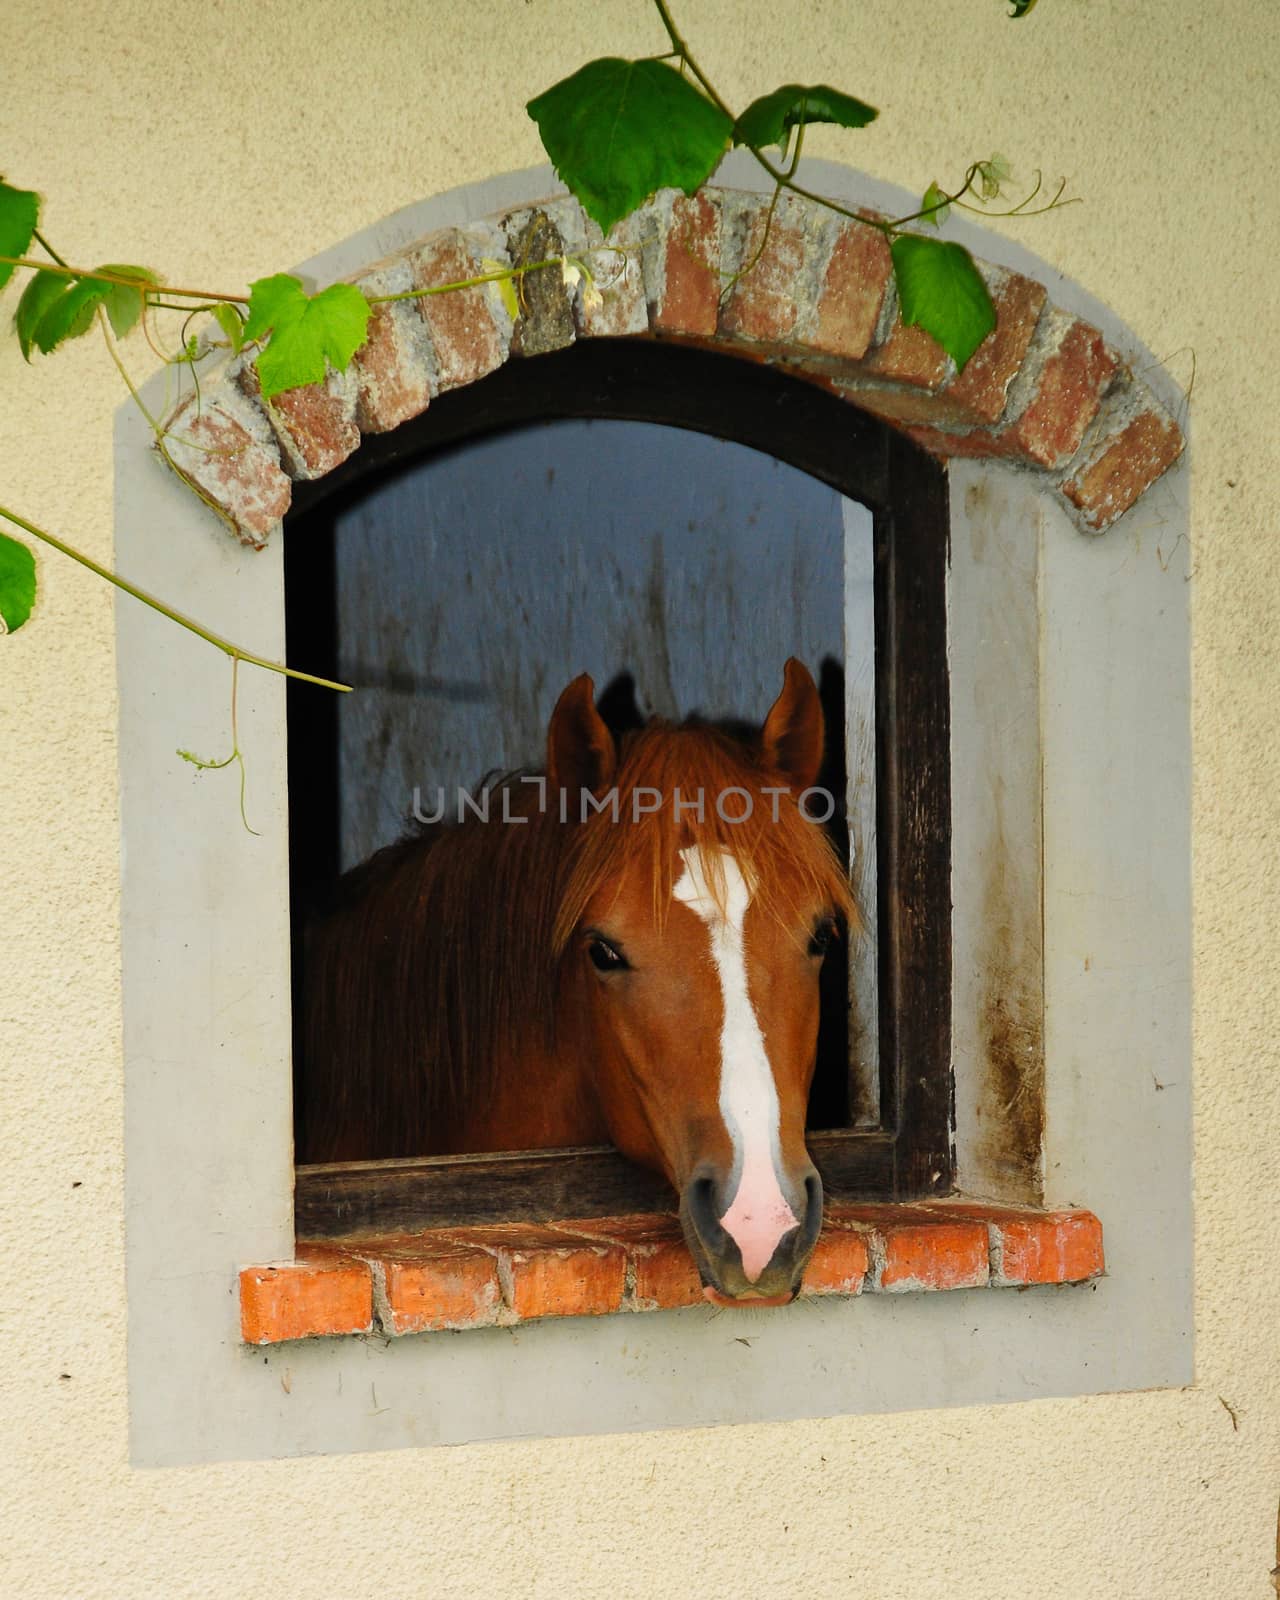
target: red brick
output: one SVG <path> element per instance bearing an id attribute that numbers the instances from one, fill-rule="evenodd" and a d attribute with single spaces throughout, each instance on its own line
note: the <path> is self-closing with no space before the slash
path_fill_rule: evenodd
<path id="1" fill-rule="evenodd" d="M 865 361 L 865 371 L 877 377 L 934 391 L 943 383 L 952 369 L 950 358 L 938 343 L 917 325 L 904 325 L 898 312 L 886 340 L 872 351 Z"/>
<path id="2" fill-rule="evenodd" d="M 979 1201 L 951 1200 L 921 1204 L 920 1213 L 934 1219 L 980 1222 L 988 1228 L 992 1254 L 992 1282 L 998 1286 L 1083 1281 L 1104 1271 L 1102 1225 L 1091 1212 L 1081 1209 L 1051 1211 Z"/>
<path id="3" fill-rule="evenodd" d="M 297 387 L 277 395 L 269 402 L 261 400 L 259 377 L 253 362 L 245 361 L 238 367 L 235 380 L 247 398 L 260 405 L 279 441 L 284 463 L 293 479 L 309 480 L 325 475 L 343 462 L 359 445 L 360 434 L 355 422 L 354 381 L 345 375 L 330 372 L 324 383 Z"/>
<path id="4" fill-rule="evenodd" d="M 372 1280 L 368 1266 L 333 1247 L 304 1245 L 304 1254 L 291 1263 L 244 1268 L 239 1275 L 242 1339 L 248 1344 L 267 1344 L 307 1337 L 369 1332 L 373 1323 Z"/>
<path id="5" fill-rule="evenodd" d="M 1106 1259 L 1102 1253 L 1102 1225 L 1091 1211 L 1058 1211 L 1042 1218 L 1020 1218 L 1000 1224 L 1000 1283 L 1082 1283 L 1085 1278 L 1094 1278 L 1106 1270 Z"/>
<path id="6" fill-rule="evenodd" d="M 643 209 L 611 229 L 610 240 L 617 249 L 596 245 L 588 249 L 588 260 L 596 279 L 595 287 L 600 296 L 599 304 L 593 304 L 585 283 L 579 286 L 575 306 L 579 334 L 588 337 L 620 337 L 647 333 L 649 326 L 642 257 L 643 227 L 654 227 L 651 215 Z"/>
<path id="7" fill-rule="evenodd" d="M 672 204 L 671 218 L 662 254 L 661 278 L 653 298 L 650 327 L 657 332 L 712 336 L 716 333 L 721 289 L 720 264 L 721 216 L 719 202 L 704 191 L 692 197 L 676 196 Z"/>
<path id="8" fill-rule="evenodd" d="M 854 1295 L 862 1292 L 870 1265 L 866 1237 L 851 1228 L 828 1224 L 824 1226 L 804 1274 L 803 1291 L 810 1294 Z"/>
<path id="9" fill-rule="evenodd" d="M 857 1206 L 832 1206 L 827 1215 L 832 1228 L 855 1225 L 873 1230 L 871 1244 L 872 1258 L 881 1257 L 871 1287 L 885 1291 L 944 1290 L 985 1286 L 989 1281 L 989 1240 L 985 1221 L 948 1217 L 930 1208 L 901 1204 Z"/>
<path id="10" fill-rule="evenodd" d="M 961 1222 L 950 1223 L 930 1222 L 915 1226 L 894 1226 L 885 1232 L 885 1260 L 879 1286 L 886 1290 L 932 1289 L 941 1290 L 984 1286 L 989 1280 L 989 1253 L 987 1230 L 982 1224 Z"/>
<path id="11" fill-rule="evenodd" d="M 1056 350 L 1046 358 L 1029 402 L 1005 432 L 1022 458 L 1047 469 L 1061 466 L 1074 455 L 1099 409 L 1101 396 L 1116 374 L 1117 363 L 1098 330 L 1077 319 L 1071 319 Z"/>
<path id="12" fill-rule="evenodd" d="M 1008 459 L 1018 453 L 1000 431 L 978 428 L 959 431 L 948 431 L 925 425 L 915 425 L 905 427 L 909 436 L 933 455 L 945 458 Z"/>
<path id="13" fill-rule="evenodd" d="M 1185 445 L 1178 425 L 1151 399 L 1146 399 L 1135 412 L 1131 403 L 1118 402 L 1109 425 L 1099 430 L 1099 436 L 1084 446 L 1084 461 L 1060 487 L 1065 498 L 1078 509 L 1085 527 L 1094 532 L 1102 532 L 1118 519 L 1148 487 L 1176 462 Z"/>
<path id="14" fill-rule="evenodd" d="M 362 433 L 385 433 L 427 410 L 431 397 L 431 374 L 425 352 L 427 346 L 419 313 L 410 303 L 398 302 L 375 306 L 369 325 L 367 343 L 354 355 L 353 364 L 357 384 L 356 421 Z"/>
<path id="15" fill-rule="evenodd" d="M 290 507 L 291 482 L 280 466 L 278 449 L 257 439 L 207 392 L 198 412 L 194 396 L 172 416 L 165 445 L 169 465 L 223 516 L 243 543 L 261 549 Z"/>
<path id="16" fill-rule="evenodd" d="M 793 334 L 804 296 L 799 286 L 809 248 L 815 248 L 821 236 L 811 217 L 785 196 L 779 201 L 769 222 L 769 202 L 764 197 L 754 198 L 735 207 L 735 220 L 742 233 L 735 269 L 740 274 L 725 295 L 720 310 L 719 328 L 726 335 L 762 342 L 783 343 Z"/>
<path id="17" fill-rule="evenodd" d="M 1043 321 L 1050 326 L 1050 349 L 1038 360 L 1034 347 L 1015 386 L 1009 406 L 1019 408 L 1011 421 L 999 428 L 976 427 L 957 430 L 931 425 L 934 418 L 924 418 L 925 425 L 908 428 L 913 438 L 934 454 L 948 457 L 1015 459 L 1040 468 L 1054 469 L 1072 457 L 1098 411 L 1102 393 L 1116 375 L 1116 360 L 1096 328 L 1051 309 Z M 924 416 L 922 407 L 906 421 L 917 422 Z"/>
<path id="18" fill-rule="evenodd" d="M 605 1314 L 620 1309 L 625 1282 L 626 1256 L 622 1247 L 580 1237 L 543 1225 L 490 1226 L 448 1230 L 450 1237 L 462 1244 L 478 1244 L 496 1256 L 506 1306 L 518 1321 L 554 1316 Z"/>
<path id="19" fill-rule="evenodd" d="M 1027 354 L 1046 297 L 1044 286 L 1021 275 L 987 268 L 988 284 L 997 317 L 996 327 L 978 347 L 961 373 L 947 386 L 938 415 L 941 421 L 994 423 L 1004 411 L 1009 388 Z"/>
<path id="20" fill-rule="evenodd" d="M 282 451 L 296 477 L 310 479 L 325 475 L 343 462 L 358 448 L 360 437 L 354 414 L 354 396 L 349 383 L 332 374 L 326 384 L 300 387 L 278 394 L 271 403 L 281 438 Z"/>
<path id="21" fill-rule="evenodd" d="M 814 330 L 804 343 L 816 351 L 847 359 L 860 359 L 866 354 L 874 335 L 893 268 L 887 240 L 875 228 L 842 218 L 822 284 Z"/>
<path id="22" fill-rule="evenodd" d="M 904 388 L 891 388 L 884 385 L 853 381 L 839 385 L 842 391 L 851 403 L 900 427 L 934 424 L 940 409 L 940 398 L 937 394 Z"/>
<path id="23" fill-rule="evenodd" d="M 560 1226 L 581 1236 L 618 1245 L 625 1252 L 629 1267 L 631 1308 L 642 1311 L 669 1309 L 703 1302 L 701 1279 L 688 1249 L 678 1217 L 671 1215 L 637 1215 L 566 1223 Z"/>
<path id="24" fill-rule="evenodd" d="M 427 326 L 434 349 L 437 387 L 442 391 L 465 385 L 500 367 L 507 358 L 509 342 L 493 311 L 489 286 L 477 286 L 421 297 L 414 302 Z M 425 240 L 413 254 L 413 267 L 416 285 L 424 288 L 459 282 L 479 275 L 485 270 L 463 235 L 456 230 L 448 230 Z"/>
<path id="25" fill-rule="evenodd" d="M 382 1239 L 367 1244 L 353 1243 L 349 1249 L 380 1269 L 386 1294 L 385 1332 L 396 1334 L 486 1326 L 496 1322 L 502 1302 L 496 1256 L 480 1246 L 461 1244 L 442 1231 L 400 1238 Z"/>
<path id="26" fill-rule="evenodd" d="M 997 318 L 996 327 L 972 355 L 964 370 L 947 383 L 952 364 L 940 345 L 916 326 L 904 326 L 899 311 L 887 340 L 866 359 L 863 370 L 874 377 L 942 393 L 927 415 L 916 409 L 885 410 L 893 401 L 878 401 L 876 413 L 907 422 L 919 422 L 939 426 L 995 421 L 1003 411 L 1010 386 L 1026 354 L 1047 294 L 1041 284 L 1018 274 L 988 267 L 986 271 Z"/>
<path id="27" fill-rule="evenodd" d="M 1034 1216 L 1014 1217 L 993 1224 L 1000 1243 L 995 1257 L 1000 1265 L 995 1281 L 1002 1284 L 1037 1284 L 1079 1282 L 1100 1275 L 1105 1269 L 1101 1223 L 1087 1210 Z"/>

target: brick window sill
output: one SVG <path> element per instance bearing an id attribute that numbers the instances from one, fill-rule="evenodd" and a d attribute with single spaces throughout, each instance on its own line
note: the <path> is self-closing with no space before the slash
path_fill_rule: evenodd
<path id="1" fill-rule="evenodd" d="M 513 1325 L 542 1318 L 660 1310 L 705 1303 L 701 1285 L 674 1215 L 657 1214 L 550 1224 L 450 1228 L 413 1235 L 298 1244 L 295 1261 L 244 1267 L 239 1276 L 242 1340 L 251 1345 L 266 1345 L 309 1337 L 375 1333 L 393 1337 L 422 1332 Z M 1101 1224 L 1088 1210 L 1040 1211 L 959 1201 L 830 1206 L 801 1291 L 807 1297 L 1082 1283 L 1104 1272 Z"/>

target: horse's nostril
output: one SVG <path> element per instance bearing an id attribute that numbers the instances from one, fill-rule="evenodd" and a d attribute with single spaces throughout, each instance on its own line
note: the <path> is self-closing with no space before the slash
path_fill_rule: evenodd
<path id="1" fill-rule="evenodd" d="M 806 1259 L 816 1243 L 822 1226 L 823 1210 L 823 1190 L 821 1180 L 816 1170 L 811 1168 L 804 1180 L 804 1211 L 796 1231 L 795 1246 L 796 1259 Z"/>
<path id="2" fill-rule="evenodd" d="M 717 1185 L 713 1176 L 703 1174 L 691 1180 L 685 1190 L 685 1204 L 689 1219 L 699 1239 L 710 1254 L 719 1257 L 726 1247 L 727 1237 L 720 1221 Z"/>

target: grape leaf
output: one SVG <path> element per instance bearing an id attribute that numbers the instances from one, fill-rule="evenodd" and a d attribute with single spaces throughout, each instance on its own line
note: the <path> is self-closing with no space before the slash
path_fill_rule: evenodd
<path id="1" fill-rule="evenodd" d="M 210 308 L 212 314 L 230 343 L 233 352 L 238 353 L 244 342 L 244 324 L 234 306 L 227 302 L 223 301 L 214 304 Z"/>
<path id="2" fill-rule="evenodd" d="M 72 278 L 42 270 L 33 277 L 21 299 L 14 319 L 25 358 L 29 359 L 32 344 L 46 355 L 63 343 L 87 333 L 99 306 L 105 310 L 117 336 L 122 337 L 135 325 L 143 309 L 145 292 L 159 283 L 155 275 L 147 269 L 131 265 L 105 264 L 96 270 L 133 280 L 137 286 L 104 282 L 90 277 Z"/>
<path id="3" fill-rule="evenodd" d="M 103 305 L 117 338 L 123 338 L 138 321 L 144 308 L 146 288 L 159 286 L 159 278 L 150 270 L 133 265 L 107 264 L 99 268 L 100 271 L 136 281 L 139 287 L 135 288 L 121 284 L 100 284 Z"/>
<path id="4" fill-rule="evenodd" d="M 34 605 L 36 593 L 36 576 L 34 556 L 27 546 L 0 533 L 0 635 L 16 631 L 28 618 Z"/>
<path id="5" fill-rule="evenodd" d="M 665 61 L 604 58 L 591 62 L 527 103 L 527 112 L 538 125 L 542 142 L 560 177 L 606 235 L 617 220 L 631 213 L 659 188 L 675 187 L 692 196 L 713 171 L 727 147 L 732 129 L 732 120 Z"/>
<path id="6" fill-rule="evenodd" d="M 951 355 L 960 371 L 996 323 L 996 315 L 987 288 L 968 251 L 958 244 L 916 234 L 901 234 L 891 242 L 891 250 L 903 322 L 921 326 Z"/>
<path id="7" fill-rule="evenodd" d="M 19 300 L 14 317 L 14 324 L 23 356 L 29 362 L 37 328 L 45 312 L 51 304 L 65 293 L 69 280 L 59 274 L 42 270 L 32 276 Z"/>
<path id="8" fill-rule="evenodd" d="M 60 344 L 81 336 L 90 329 L 95 311 L 102 299 L 102 286 L 89 279 L 64 278 L 62 292 L 50 301 L 34 330 L 34 342 L 42 353 L 49 354 Z"/>
<path id="9" fill-rule="evenodd" d="M 12 187 L 0 180 L 0 256 L 22 257 L 26 255 L 38 223 L 39 197 L 36 193 Z M 8 263 L 0 263 L 0 290 L 6 285 L 15 268 Z"/>
<path id="10" fill-rule="evenodd" d="M 498 291 L 513 324 L 519 320 L 520 308 L 518 296 L 514 281 L 510 276 L 495 279 Z M 481 257 L 481 265 L 486 273 L 498 273 L 506 270 L 506 264 L 495 258 Z"/>
<path id="11" fill-rule="evenodd" d="M 925 192 L 921 202 L 922 215 L 920 220 L 935 227 L 940 227 L 950 214 L 950 205 L 937 183 L 933 180 Z"/>
<path id="12" fill-rule="evenodd" d="M 345 370 L 356 350 L 366 341 L 371 304 L 353 285 L 335 284 L 313 296 L 307 296 L 299 279 L 283 273 L 251 283 L 249 313 L 244 329 L 245 340 L 260 340 L 270 334 L 270 342 L 258 356 L 256 364 L 264 400 L 292 388 L 325 380 L 327 360 L 336 370 Z"/>
<path id="13" fill-rule="evenodd" d="M 733 129 L 733 143 L 760 149 L 769 145 L 784 144 L 790 128 L 812 123 L 829 123 L 848 128 L 864 127 L 878 117 L 878 111 L 860 100 L 824 85 L 806 86 L 790 84 L 758 98 L 738 117 Z"/>

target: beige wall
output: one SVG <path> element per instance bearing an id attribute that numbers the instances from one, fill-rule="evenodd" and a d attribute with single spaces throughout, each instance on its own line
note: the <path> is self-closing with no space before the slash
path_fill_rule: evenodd
<path id="1" fill-rule="evenodd" d="M 1193 1390 L 976 1410 L 145 1472 L 127 1465 L 112 610 L 104 588 L 54 556 L 40 558 L 44 597 L 30 627 L 1 644 L 0 1093 L 7 1145 L 0 1194 L 3 1329 L 0 1565 L 5 1589 L 39 1596 L 218 1599 L 248 1593 L 645 1595 L 692 1588 L 714 1595 L 775 1580 L 820 1595 L 1006 1597 L 1266 1594 L 1280 1487 L 1275 1240 L 1280 1092 L 1270 1028 L 1280 997 L 1270 951 L 1280 818 L 1272 734 L 1280 673 L 1269 622 L 1280 597 L 1269 506 L 1276 463 L 1277 236 L 1270 170 L 1280 139 L 1278 55 L 1269 0 L 1046 0 L 1027 22 L 1005 23 L 997 0 L 824 2 L 785 13 L 752 0 L 685 0 L 681 20 L 732 101 L 786 79 L 826 78 L 881 105 L 877 127 L 811 148 L 915 188 L 993 150 L 1070 177 L 1084 204 L 1018 227 L 1018 237 L 1106 302 L 1186 380 L 1195 361 L 1194 557 L 1197 959 L 1197 1376 Z M 72 259 L 141 260 L 180 282 L 237 289 L 424 195 L 541 159 L 523 100 L 590 55 L 661 47 L 642 0 L 368 6 L 351 45 L 353 6 L 176 1 L 167 9 L 54 2 L 5 27 L 0 163 L 9 179 L 47 192 L 46 230 Z M 0 351 L 0 498 L 110 560 L 112 368 L 91 342 L 28 370 L 8 340 Z"/>

